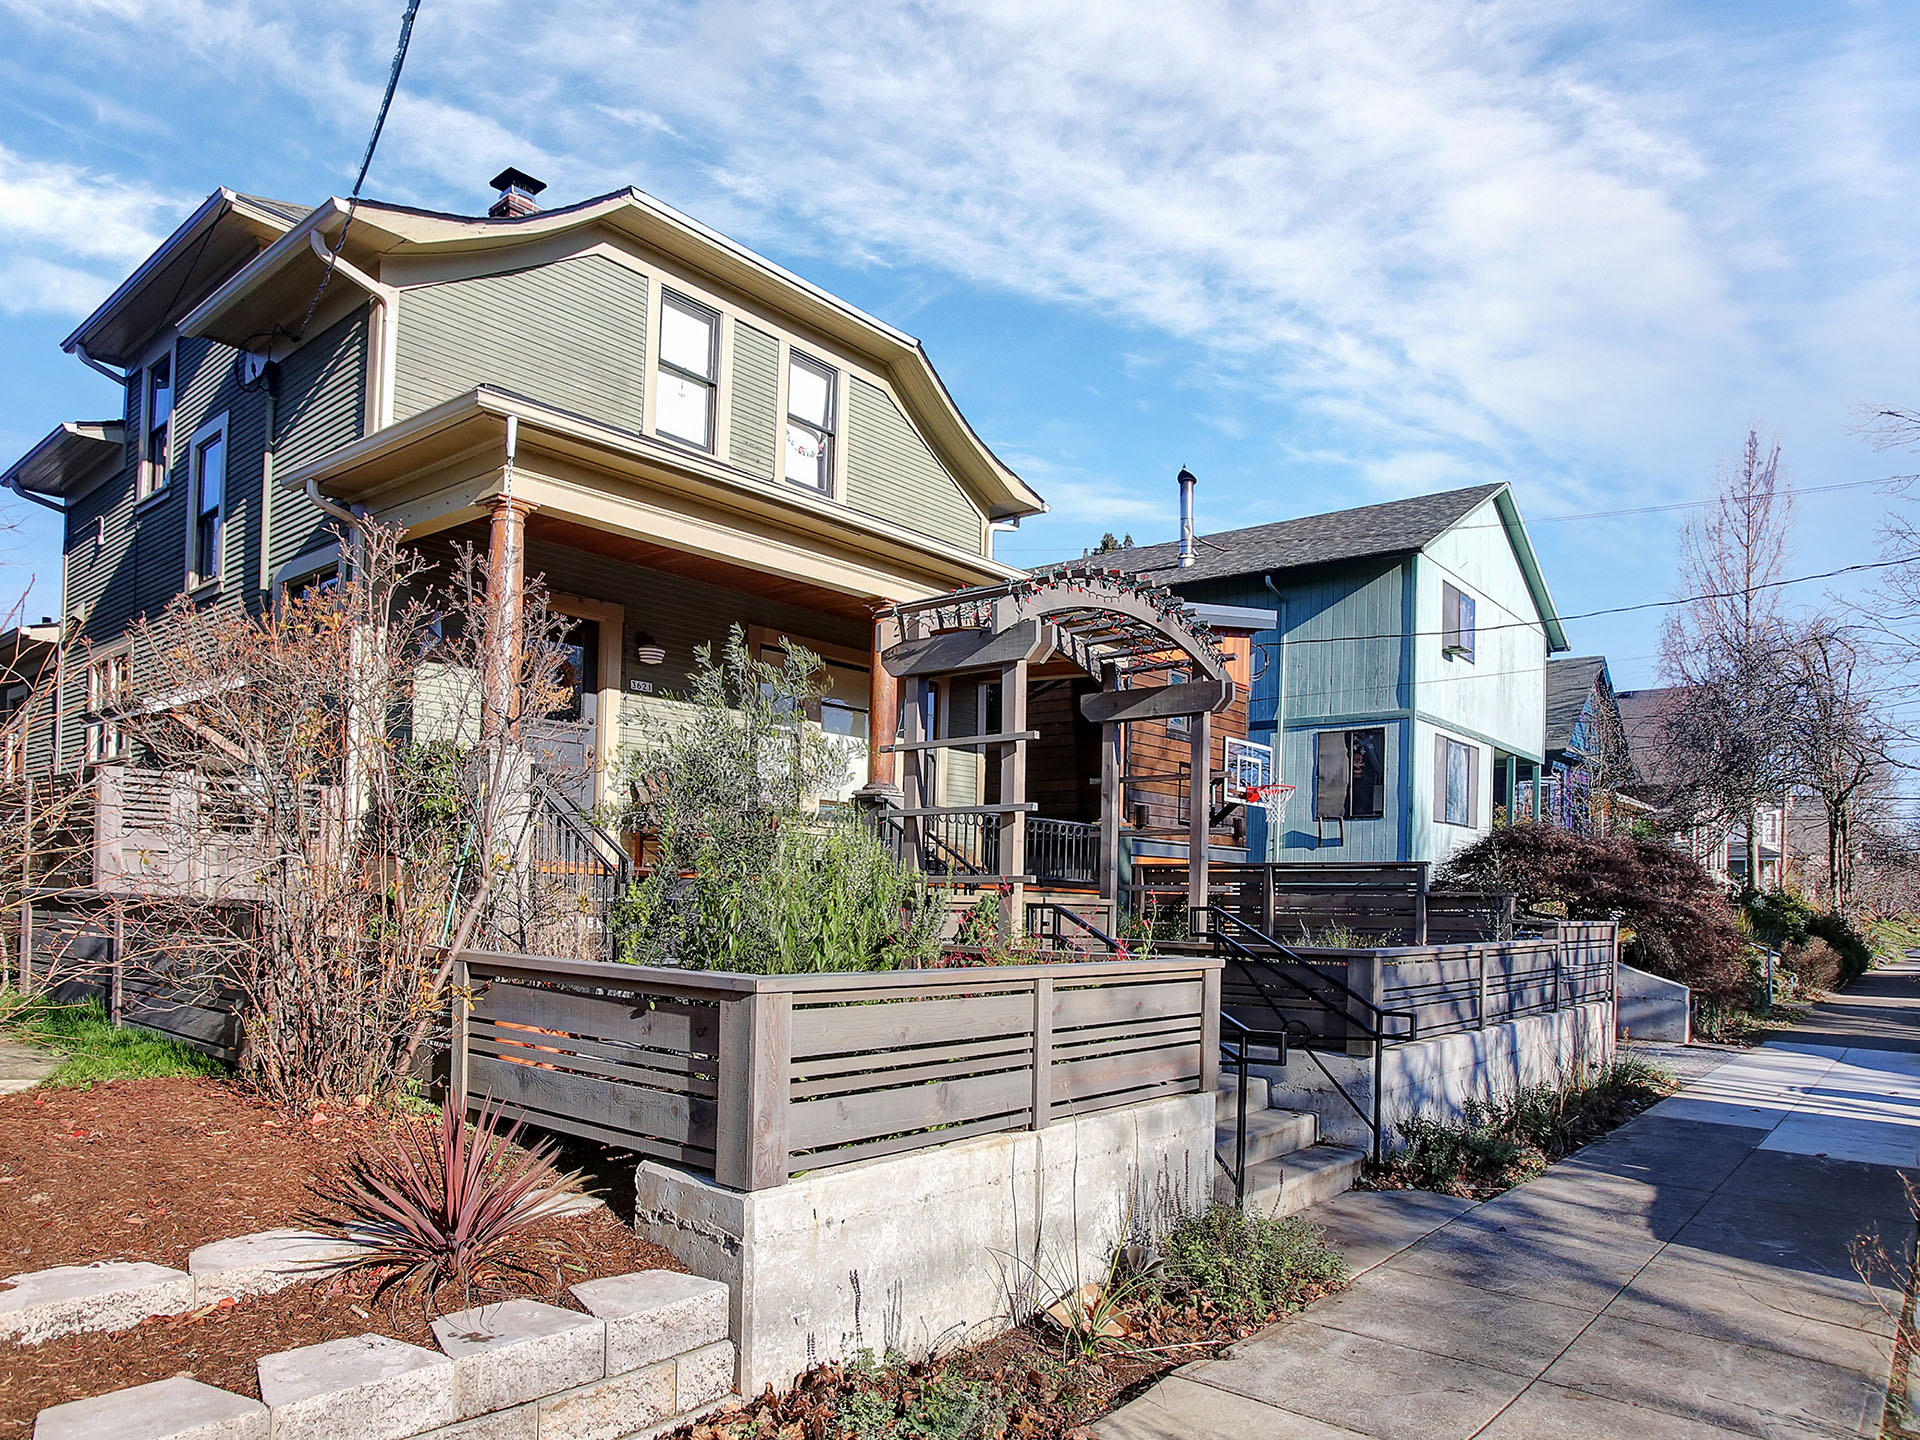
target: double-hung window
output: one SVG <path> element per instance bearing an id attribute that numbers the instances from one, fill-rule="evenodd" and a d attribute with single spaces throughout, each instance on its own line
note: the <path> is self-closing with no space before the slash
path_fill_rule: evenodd
<path id="1" fill-rule="evenodd" d="M 126 703 L 130 687 L 130 657 L 125 651 L 95 659 L 87 667 L 87 707 L 90 717 L 85 730 L 86 760 L 92 764 L 120 759 L 124 752 L 124 733 L 118 718 Z"/>
<path id="2" fill-rule="evenodd" d="M 663 293 L 655 418 L 658 433 L 708 451 L 714 448 L 715 402 L 720 316 L 715 312 L 668 291 Z"/>
<path id="3" fill-rule="evenodd" d="M 226 416 L 222 415 L 196 433 L 189 449 L 190 483 L 189 583 L 204 584 L 221 578 L 224 543 L 224 503 L 226 471 Z"/>
<path id="4" fill-rule="evenodd" d="M 1316 733 L 1314 813 L 1315 819 L 1378 819 L 1384 815 L 1385 775 L 1385 728 L 1324 731 Z"/>
<path id="5" fill-rule="evenodd" d="M 142 390 L 142 447 L 138 488 L 142 497 L 156 492 L 165 486 L 169 478 L 170 458 L 170 428 L 173 405 L 173 389 L 171 356 L 163 356 L 146 369 Z"/>
<path id="6" fill-rule="evenodd" d="M 1443 654 L 1471 662 L 1475 659 L 1475 602 L 1473 597 L 1451 584 L 1443 582 L 1442 592 L 1443 606 Z"/>
<path id="7" fill-rule="evenodd" d="M 831 490 L 834 458 L 836 371 L 795 352 L 789 360 L 785 466 L 785 478 L 796 485 L 824 492 Z"/>
<path id="8" fill-rule="evenodd" d="M 1435 737 L 1435 821 L 1449 825 L 1472 826 L 1476 824 L 1478 793 L 1479 750 L 1477 746 L 1440 735 Z"/>

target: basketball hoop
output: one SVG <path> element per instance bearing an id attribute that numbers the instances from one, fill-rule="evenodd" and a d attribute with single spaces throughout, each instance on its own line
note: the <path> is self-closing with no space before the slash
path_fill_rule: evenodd
<path id="1" fill-rule="evenodd" d="M 1288 800 L 1296 788 L 1293 784 L 1274 783 L 1246 787 L 1247 804 L 1263 804 L 1270 823 L 1278 824 L 1284 816 Z"/>

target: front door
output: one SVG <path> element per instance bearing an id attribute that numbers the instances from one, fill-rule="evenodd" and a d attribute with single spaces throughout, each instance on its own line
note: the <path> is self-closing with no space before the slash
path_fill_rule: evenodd
<path id="1" fill-rule="evenodd" d="M 536 767 L 562 792 L 583 809 L 591 809 L 595 802 L 595 774 L 597 769 L 600 696 L 600 622 L 575 618 L 565 638 L 561 679 L 564 701 L 546 717 L 528 727 L 527 732 Z"/>

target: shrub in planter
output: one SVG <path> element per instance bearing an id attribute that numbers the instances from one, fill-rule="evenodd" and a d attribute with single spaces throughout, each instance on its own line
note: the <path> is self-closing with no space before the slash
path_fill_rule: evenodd
<path id="1" fill-rule="evenodd" d="M 1550 826 L 1531 824 L 1498 828 L 1454 854 L 1436 880 L 1437 887 L 1516 892 L 1524 909 L 1579 919 L 1620 918 L 1626 931 L 1622 958 L 1631 965 L 1680 982 L 1711 998 L 1744 994 L 1747 988 L 1746 944 L 1727 899 L 1709 873 L 1689 856 L 1664 842 L 1627 835 L 1584 836 Z"/>

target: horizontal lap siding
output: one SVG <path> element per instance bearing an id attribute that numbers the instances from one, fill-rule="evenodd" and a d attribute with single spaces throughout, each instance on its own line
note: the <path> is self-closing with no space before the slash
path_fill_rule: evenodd
<path id="1" fill-rule="evenodd" d="M 845 503 L 855 510 L 946 542 L 976 555 L 983 552 L 983 514 L 944 468 L 885 391 L 857 377 L 849 377 Z"/>
<path id="2" fill-rule="evenodd" d="M 222 562 L 223 596 L 232 600 L 250 596 L 260 588 L 258 537 L 261 523 L 261 485 L 267 438 L 267 397 L 264 382 L 250 390 L 242 389 L 235 367 L 236 349 L 209 341 L 189 338 L 180 340 L 177 351 L 177 399 L 173 422 L 173 486 L 178 487 L 182 525 L 190 501 L 192 437 L 204 424 L 224 412 L 228 419 L 225 483 L 226 514 Z M 179 533 L 180 554 L 157 568 L 162 576 L 172 569 L 171 589 L 177 589 L 185 567 L 185 530 Z M 154 611 L 170 597 L 148 597 L 147 608 Z"/>
<path id="3" fill-rule="evenodd" d="M 642 430 L 648 306 L 647 277 L 603 256 L 589 255 L 509 273 L 428 285 L 405 291 L 401 299 L 395 392 L 395 418 L 404 418 L 483 385 L 491 385 L 637 434 Z"/>
<path id="4" fill-rule="evenodd" d="M 734 326 L 729 456 L 733 463 L 764 479 L 773 479 L 778 451 L 778 343 L 774 336 L 740 321 Z"/>
<path id="5" fill-rule="evenodd" d="M 283 473 L 321 458 L 364 435 L 368 308 L 363 306 L 287 357 L 282 366 L 275 416 L 276 438 L 274 461 L 276 473 Z M 268 584 L 279 567 L 307 551 L 331 543 L 333 520 L 302 494 L 276 485 L 272 497 Z"/>

